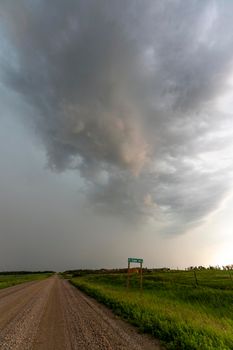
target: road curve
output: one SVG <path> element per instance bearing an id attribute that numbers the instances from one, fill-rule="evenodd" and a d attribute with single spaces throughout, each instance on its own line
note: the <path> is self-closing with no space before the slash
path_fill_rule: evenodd
<path id="1" fill-rule="evenodd" d="M 157 341 L 148 336 L 139 334 L 135 329 L 115 316 L 106 308 L 82 293 L 72 286 L 66 281 L 61 279 L 56 275 L 45 280 L 26 283 L 5 289 L 0 291 L 0 350 L 93 350 L 97 349 L 106 350 L 156 350 L 161 349 Z"/>

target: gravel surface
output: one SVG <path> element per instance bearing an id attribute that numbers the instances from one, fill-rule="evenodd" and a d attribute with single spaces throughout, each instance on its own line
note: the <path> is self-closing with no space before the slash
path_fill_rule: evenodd
<path id="1" fill-rule="evenodd" d="M 30 282 L 5 289 L 0 291 L 0 350 L 7 350 L 89 350 L 102 349 L 104 350 L 117 349 L 144 350 L 157 350 L 162 349 L 157 341 L 149 336 L 140 334 L 133 327 L 114 316 L 111 311 L 85 295 L 72 286 L 67 281 L 60 279 L 57 275 L 42 281 Z"/>

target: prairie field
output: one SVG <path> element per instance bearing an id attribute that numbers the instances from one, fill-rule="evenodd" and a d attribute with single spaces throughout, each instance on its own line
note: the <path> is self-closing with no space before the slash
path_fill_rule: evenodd
<path id="1" fill-rule="evenodd" d="M 143 274 L 143 291 L 139 287 L 139 276 L 135 274 L 130 277 L 130 288 L 126 289 L 127 281 L 127 273 L 119 273 L 89 274 L 70 278 L 71 283 L 110 308 L 118 315 L 137 326 L 141 332 L 150 333 L 161 341 L 167 349 L 177 349 L 228 350 L 233 349 L 233 284 L 231 271 L 213 270 L 189 271 L 160 271 Z"/>
<path id="2" fill-rule="evenodd" d="M 40 280 L 48 277 L 52 275 L 53 274 L 49 272 L 43 273 L 18 273 L 1 273 L 0 271 L 0 289 L 1 289 L 13 286 L 21 283 L 28 282 L 36 280 Z"/>

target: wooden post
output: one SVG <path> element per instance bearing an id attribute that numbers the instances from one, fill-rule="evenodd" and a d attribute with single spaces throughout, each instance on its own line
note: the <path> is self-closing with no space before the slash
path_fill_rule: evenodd
<path id="1" fill-rule="evenodd" d="M 195 278 L 196 286 L 198 286 L 198 280 L 197 279 L 196 270 L 194 268 L 194 274 Z"/>
<path id="2" fill-rule="evenodd" d="M 142 277 L 143 279 L 142 270 L 142 261 L 140 264 L 140 287 L 142 293 Z"/>
<path id="3" fill-rule="evenodd" d="M 130 279 L 130 261 L 128 261 L 128 265 L 127 280 L 127 289 L 129 289 Z"/>
<path id="4" fill-rule="evenodd" d="M 233 281 L 232 276 L 230 270 L 230 268 L 228 266 L 227 268 L 229 275 L 230 278 L 233 283 Z"/>

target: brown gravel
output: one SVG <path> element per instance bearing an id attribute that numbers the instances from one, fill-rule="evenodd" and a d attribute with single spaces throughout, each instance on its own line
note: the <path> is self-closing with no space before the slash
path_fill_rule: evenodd
<path id="1" fill-rule="evenodd" d="M 114 316 L 111 311 L 85 295 L 72 286 L 67 281 L 60 279 L 57 275 L 43 281 L 31 282 L 5 289 L 0 291 L 0 350 L 54 350 L 93 350 L 97 349 L 108 350 L 114 349 L 131 350 L 154 350 L 162 349 L 157 341 L 149 336 L 140 334 L 131 326 Z"/>

